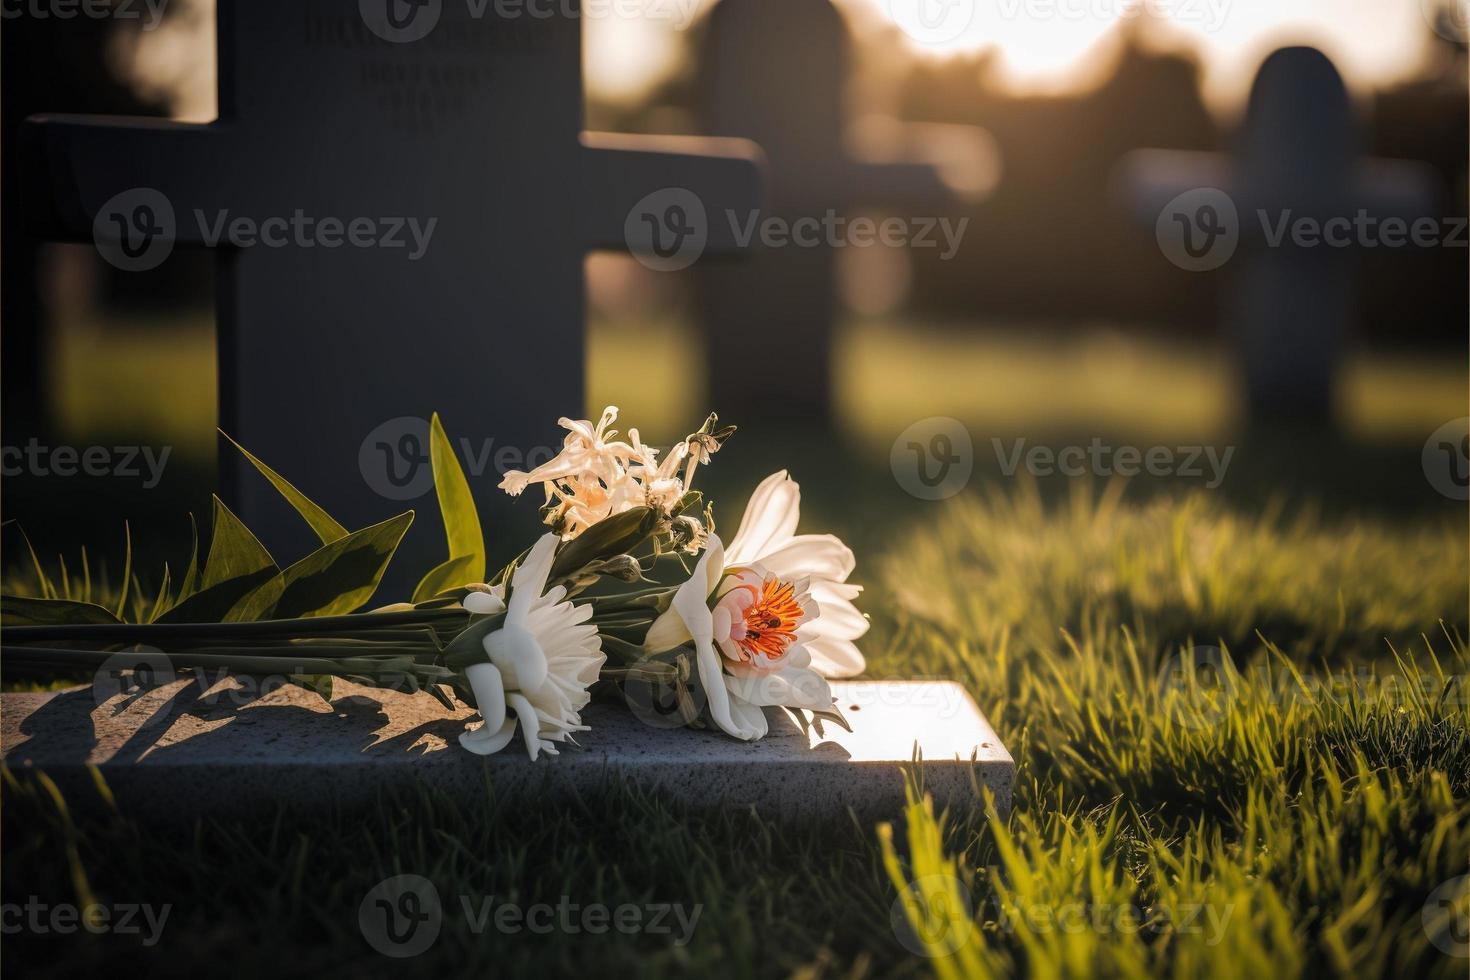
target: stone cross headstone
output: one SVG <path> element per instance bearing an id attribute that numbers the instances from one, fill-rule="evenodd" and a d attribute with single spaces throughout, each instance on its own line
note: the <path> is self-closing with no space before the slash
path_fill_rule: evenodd
<path id="1" fill-rule="evenodd" d="M 722 0 L 709 16 L 708 37 L 700 56 L 700 109 L 704 131 L 747 137 L 760 144 L 770 164 L 769 208 L 760 215 L 792 222 L 802 218 L 822 220 L 830 208 L 849 221 L 860 206 L 939 209 L 955 199 L 932 165 L 918 160 L 869 162 L 851 158 L 844 149 L 846 127 L 845 94 L 851 63 L 849 32 L 839 11 L 827 0 Z M 699 270 L 700 314 L 708 345 L 711 406 L 743 422 L 776 417 L 826 423 L 832 403 L 831 348 L 839 301 L 836 291 L 834 250 L 829 246 L 762 248 L 758 237 L 742 263 L 711 264 Z M 722 224 L 726 217 L 710 208 L 712 226 Z"/>
<path id="2" fill-rule="evenodd" d="M 174 244 L 217 248 L 219 425 L 350 527 L 363 527 L 409 505 L 419 516 L 384 587 L 395 599 L 421 572 L 446 558 L 429 480 L 425 419 L 436 409 L 462 445 L 493 556 L 506 557 L 536 519 L 535 506 L 515 506 L 496 489 L 499 468 L 516 467 L 539 446 L 557 444 L 556 418 L 581 412 L 584 378 L 583 256 L 591 248 L 624 248 L 626 218 L 640 198 L 672 185 L 690 189 L 713 206 L 754 207 L 758 196 L 757 150 L 742 141 L 647 139 L 583 134 L 580 18 L 576 4 L 563 4 L 551 18 L 459 0 L 221 0 L 218 13 L 219 119 L 206 125 L 116 117 L 35 117 L 26 133 L 32 227 L 43 236 L 96 241 L 105 258 L 127 268 L 162 263 Z M 303 554 L 313 539 L 276 493 L 231 451 L 221 451 L 222 486 L 236 512 L 274 548 Z"/>
<path id="3" fill-rule="evenodd" d="M 1242 363 L 1248 416 L 1253 424 L 1297 423 L 1327 427 L 1332 419 L 1335 376 L 1350 325 L 1356 313 L 1355 264 L 1360 253 L 1357 227 L 1343 229 L 1363 211 L 1378 223 L 1390 217 L 1409 222 L 1430 215 L 1436 193 L 1432 170 L 1412 163 L 1360 158 L 1353 108 L 1340 75 L 1327 57 L 1313 48 L 1293 47 L 1274 52 L 1258 71 L 1234 155 L 1158 150 L 1135 151 L 1121 165 L 1125 196 L 1141 223 L 1155 229 L 1162 250 L 1173 263 L 1196 272 L 1226 267 L 1224 323 Z M 1332 220 L 1335 244 L 1320 231 Z M 1307 232 L 1299 241 L 1293 228 Z"/>

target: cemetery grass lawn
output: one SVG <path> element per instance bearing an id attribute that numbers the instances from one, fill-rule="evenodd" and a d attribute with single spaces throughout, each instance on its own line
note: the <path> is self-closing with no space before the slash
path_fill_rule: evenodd
<path id="1" fill-rule="evenodd" d="M 3 789 L 3 901 L 173 903 L 160 943 L 145 949 L 136 936 L 7 935 L 7 965 L 57 974 L 135 966 L 173 972 L 382 975 L 1012 975 L 1464 976 L 1465 961 L 1439 953 L 1424 931 L 1425 900 L 1442 883 L 1470 871 L 1470 708 L 1466 704 L 1467 553 L 1464 511 L 1446 507 L 1438 516 L 1360 518 L 1301 516 L 1285 507 L 1248 517 L 1211 493 L 1139 499 L 1094 487 L 1048 503 L 1027 489 L 925 508 L 878 542 L 853 529 L 874 630 L 865 644 L 873 676 L 920 675 L 955 678 L 975 696 L 1019 762 L 1014 813 L 1003 825 L 952 813 L 942 829 L 918 807 L 895 815 L 892 855 L 878 832 L 844 824 L 798 833 L 743 814 L 689 816 L 629 790 L 562 813 L 499 807 L 479 818 L 426 795 L 311 824 L 204 825 L 185 835 L 160 833 L 126 818 L 77 823 L 37 779 L 10 773 Z M 676 903 L 700 914 L 687 945 L 673 934 L 475 934 L 457 898 L 587 907 Z M 357 906 L 372 885 L 400 872 L 431 877 L 449 909 L 438 943 L 415 961 L 388 961 L 369 950 L 358 930 Z M 893 875 L 921 880 L 933 952 L 964 942 L 952 957 L 917 957 L 895 936 Z M 1235 663 L 1222 694 L 1192 694 L 1185 675 L 1159 670 L 1193 645 L 1210 645 Z M 939 893 L 955 867 L 974 918 Z"/>

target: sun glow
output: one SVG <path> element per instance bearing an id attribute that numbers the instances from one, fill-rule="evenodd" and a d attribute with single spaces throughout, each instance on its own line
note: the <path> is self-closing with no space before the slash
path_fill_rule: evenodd
<path id="1" fill-rule="evenodd" d="M 918 57 L 944 58 L 994 48 L 998 78 L 1013 88 L 1029 90 L 1077 87 L 1105 55 L 1120 26 L 1137 26 L 1147 35 L 1167 38 L 1167 46 L 1193 48 L 1204 58 L 1207 85 L 1217 96 L 1226 90 L 1242 94 L 1263 57 L 1277 46 L 1292 43 L 1315 44 L 1331 56 L 1351 83 L 1373 84 L 1397 80 L 1415 71 L 1434 37 L 1430 23 L 1437 0 L 841 0 L 859 31 L 882 32 L 900 39 L 905 49 Z"/>

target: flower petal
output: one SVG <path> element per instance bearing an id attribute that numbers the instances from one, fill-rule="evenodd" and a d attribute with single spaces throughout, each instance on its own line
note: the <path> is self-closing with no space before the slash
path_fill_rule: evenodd
<path id="1" fill-rule="evenodd" d="M 769 730 L 768 721 L 760 707 L 737 699 L 731 699 L 731 714 L 736 723 L 749 733 L 745 738 L 751 742 L 765 737 Z"/>
<path id="2" fill-rule="evenodd" d="M 506 617 L 506 625 L 525 628 L 528 613 L 542 597 L 559 539 L 555 533 L 548 533 L 539 538 L 526 557 L 516 569 L 512 579 L 512 587 Z"/>
<path id="3" fill-rule="evenodd" d="M 506 717 L 506 704 L 503 680 L 499 669 L 490 663 L 477 663 L 465 668 L 465 675 L 475 697 L 476 706 L 485 722 L 487 730 L 494 732 L 502 726 Z"/>
<path id="4" fill-rule="evenodd" d="M 535 761 L 541 746 L 540 731 L 540 723 L 533 705 L 522 694 L 512 693 L 506 698 L 515 712 L 521 728 L 531 761 Z"/>
<path id="5" fill-rule="evenodd" d="M 866 668 L 865 657 L 849 639 L 822 636 L 806 640 L 804 644 L 810 656 L 810 667 L 824 677 L 838 679 L 852 677 L 863 673 Z"/>
<path id="6" fill-rule="evenodd" d="M 486 756 L 496 753 L 505 747 L 513 736 L 516 725 L 516 719 L 508 719 L 497 729 L 491 727 L 488 723 L 481 725 L 478 729 L 465 731 L 459 735 L 459 741 L 462 747 L 476 754 Z"/>
<path id="7" fill-rule="evenodd" d="M 838 582 L 844 581 L 852 572 L 855 566 L 855 558 L 852 551 L 836 536 L 828 534 L 795 536 L 775 549 L 762 552 L 758 557 L 764 567 L 781 578 L 804 576 Z"/>
<path id="8" fill-rule="evenodd" d="M 830 709 L 833 703 L 830 686 L 815 670 L 792 666 L 775 672 L 741 677 L 727 676 L 725 680 L 726 686 L 734 699 L 748 704 L 793 707 L 823 710 Z"/>
<path id="9" fill-rule="evenodd" d="M 838 599 L 818 602 L 815 617 L 802 623 L 800 632 L 803 636 L 816 637 L 832 637 L 851 640 L 866 634 L 871 624 L 850 601 Z"/>
<path id="10" fill-rule="evenodd" d="M 671 606 L 655 620 L 648 631 L 644 643 L 644 650 L 650 654 L 662 653 L 689 642 L 693 638 L 680 613 Z"/>
<path id="11" fill-rule="evenodd" d="M 711 716 L 720 729 L 734 737 L 749 741 L 762 737 L 765 733 L 762 725 L 759 731 L 749 713 L 736 709 L 724 682 L 728 679 L 722 670 L 718 655 L 708 639 L 695 638 L 697 667 Z"/>
<path id="12" fill-rule="evenodd" d="M 760 559 L 766 553 L 782 546 L 793 536 L 799 520 L 800 500 L 800 485 L 790 479 L 787 471 L 782 470 L 768 477 L 756 488 L 746 509 L 737 533 L 729 546 L 726 563 L 732 565 L 742 564 Z"/>
<path id="13" fill-rule="evenodd" d="M 462 602 L 462 606 L 468 612 L 479 615 L 493 615 L 501 613 L 507 609 L 503 600 L 489 592 L 473 591 L 467 594 Z"/>

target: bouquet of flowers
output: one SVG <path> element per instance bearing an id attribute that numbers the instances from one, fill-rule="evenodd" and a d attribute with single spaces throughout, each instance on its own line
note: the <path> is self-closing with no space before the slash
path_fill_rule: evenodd
<path id="1" fill-rule="evenodd" d="M 509 565 L 489 577 L 483 535 L 465 477 L 437 414 L 431 422 L 430 456 L 450 557 L 423 577 L 410 601 L 362 612 L 413 518 L 412 511 L 351 534 L 264 462 L 239 449 L 318 534 L 322 548 L 283 569 L 217 497 L 209 551 L 201 563 L 197 537 L 187 570 L 176 589 L 165 566 L 160 591 L 150 599 L 134 587 L 130 548 L 120 596 L 110 608 L 91 601 L 91 583 L 53 582 L 30 551 L 41 595 L 0 597 L 6 669 L 94 669 L 128 652 L 167 657 L 169 665 L 284 675 L 330 699 L 332 678 L 428 693 L 453 711 L 456 698 L 477 708 L 481 720 L 458 737 L 464 749 L 483 755 L 499 752 L 519 733 L 532 760 L 587 730 L 581 712 L 598 691 L 691 727 L 711 727 L 748 742 L 767 734 L 766 706 L 843 723 L 826 680 L 860 674 L 865 663 L 854 642 L 869 626 L 853 604 L 860 587 L 846 582 L 855 565 L 852 551 L 833 535 L 798 535 L 800 487 L 782 470 L 758 485 L 733 538 L 723 542 L 694 477 L 733 433 L 712 415 L 699 430 L 660 454 L 631 429 L 623 440 L 612 427 L 618 410 L 609 406 L 597 421 L 560 419 L 567 434 L 559 454 L 529 472 L 509 471 L 499 486 L 514 497 L 536 484 L 545 493 L 541 514 L 550 529 Z"/>

